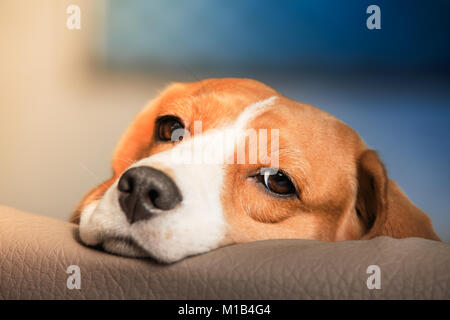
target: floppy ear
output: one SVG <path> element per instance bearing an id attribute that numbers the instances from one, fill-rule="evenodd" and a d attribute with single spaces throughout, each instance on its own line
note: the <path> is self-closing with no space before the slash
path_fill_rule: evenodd
<path id="1" fill-rule="evenodd" d="M 386 172 L 385 168 L 374 150 L 366 150 L 361 155 L 358 162 L 358 192 L 356 206 L 357 213 L 367 229 L 363 239 L 368 239 L 383 235 L 395 238 L 420 237 L 435 240 L 440 240 L 433 230 L 430 218 L 412 203 L 397 185 L 394 181 L 388 178 Z"/>

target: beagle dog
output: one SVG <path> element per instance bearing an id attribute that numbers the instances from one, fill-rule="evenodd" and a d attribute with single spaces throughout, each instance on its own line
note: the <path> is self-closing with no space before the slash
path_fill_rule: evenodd
<path id="1" fill-rule="evenodd" d="M 394 181 L 389 179 L 384 166 L 374 150 L 369 149 L 354 130 L 331 115 L 312 106 L 288 99 L 263 83 L 248 79 L 225 78 L 204 80 L 192 83 L 176 83 L 169 86 L 140 113 L 122 137 L 115 151 L 112 164 L 113 177 L 92 190 L 81 200 L 70 219 L 79 224 L 80 239 L 88 246 L 99 246 L 107 251 L 121 255 L 137 257 L 151 257 L 163 263 L 170 263 L 226 245 L 268 239 L 295 238 L 329 241 L 368 239 L 383 235 L 396 238 L 417 237 L 438 240 L 428 216 L 411 202 Z"/>

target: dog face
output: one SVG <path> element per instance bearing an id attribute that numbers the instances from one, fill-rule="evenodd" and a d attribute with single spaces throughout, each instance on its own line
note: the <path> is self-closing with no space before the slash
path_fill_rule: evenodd
<path id="1" fill-rule="evenodd" d="M 374 151 L 367 148 L 361 138 L 349 127 L 329 114 L 311 106 L 290 100 L 262 83 L 246 79 L 212 79 L 194 83 L 171 85 L 142 111 L 120 141 L 113 158 L 113 177 L 87 194 L 72 215 L 72 221 L 80 223 L 80 239 L 88 245 L 101 245 L 105 250 L 123 255 L 143 257 L 150 256 L 162 262 L 172 262 L 229 244 L 267 239 L 296 238 L 332 241 L 369 238 L 380 235 L 399 237 L 415 236 L 437 239 L 427 216 L 410 202 L 393 181 L 388 179 L 383 165 Z"/>

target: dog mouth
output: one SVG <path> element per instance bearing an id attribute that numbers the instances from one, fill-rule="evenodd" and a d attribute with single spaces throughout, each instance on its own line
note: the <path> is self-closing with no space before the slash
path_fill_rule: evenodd
<path id="1" fill-rule="evenodd" d="M 136 243 L 133 239 L 120 237 L 118 238 L 110 238 L 104 239 L 100 246 L 106 251 L 115 254 L 122 256 L 139 258 L 143 258 L 150 257 L 150 254 Z"/>

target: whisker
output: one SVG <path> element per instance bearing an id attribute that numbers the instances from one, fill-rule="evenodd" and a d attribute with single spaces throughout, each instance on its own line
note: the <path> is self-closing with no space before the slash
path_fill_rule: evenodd
<path id="1" fill-rule="evenodd" d="M 100 182 L 100 185 L 107 187 L 106 183 L 98 176 L 92 171 L 88 168 L 80 161 L 79 160 L 79 165 L 90 175 L 98 182 Z"/>

